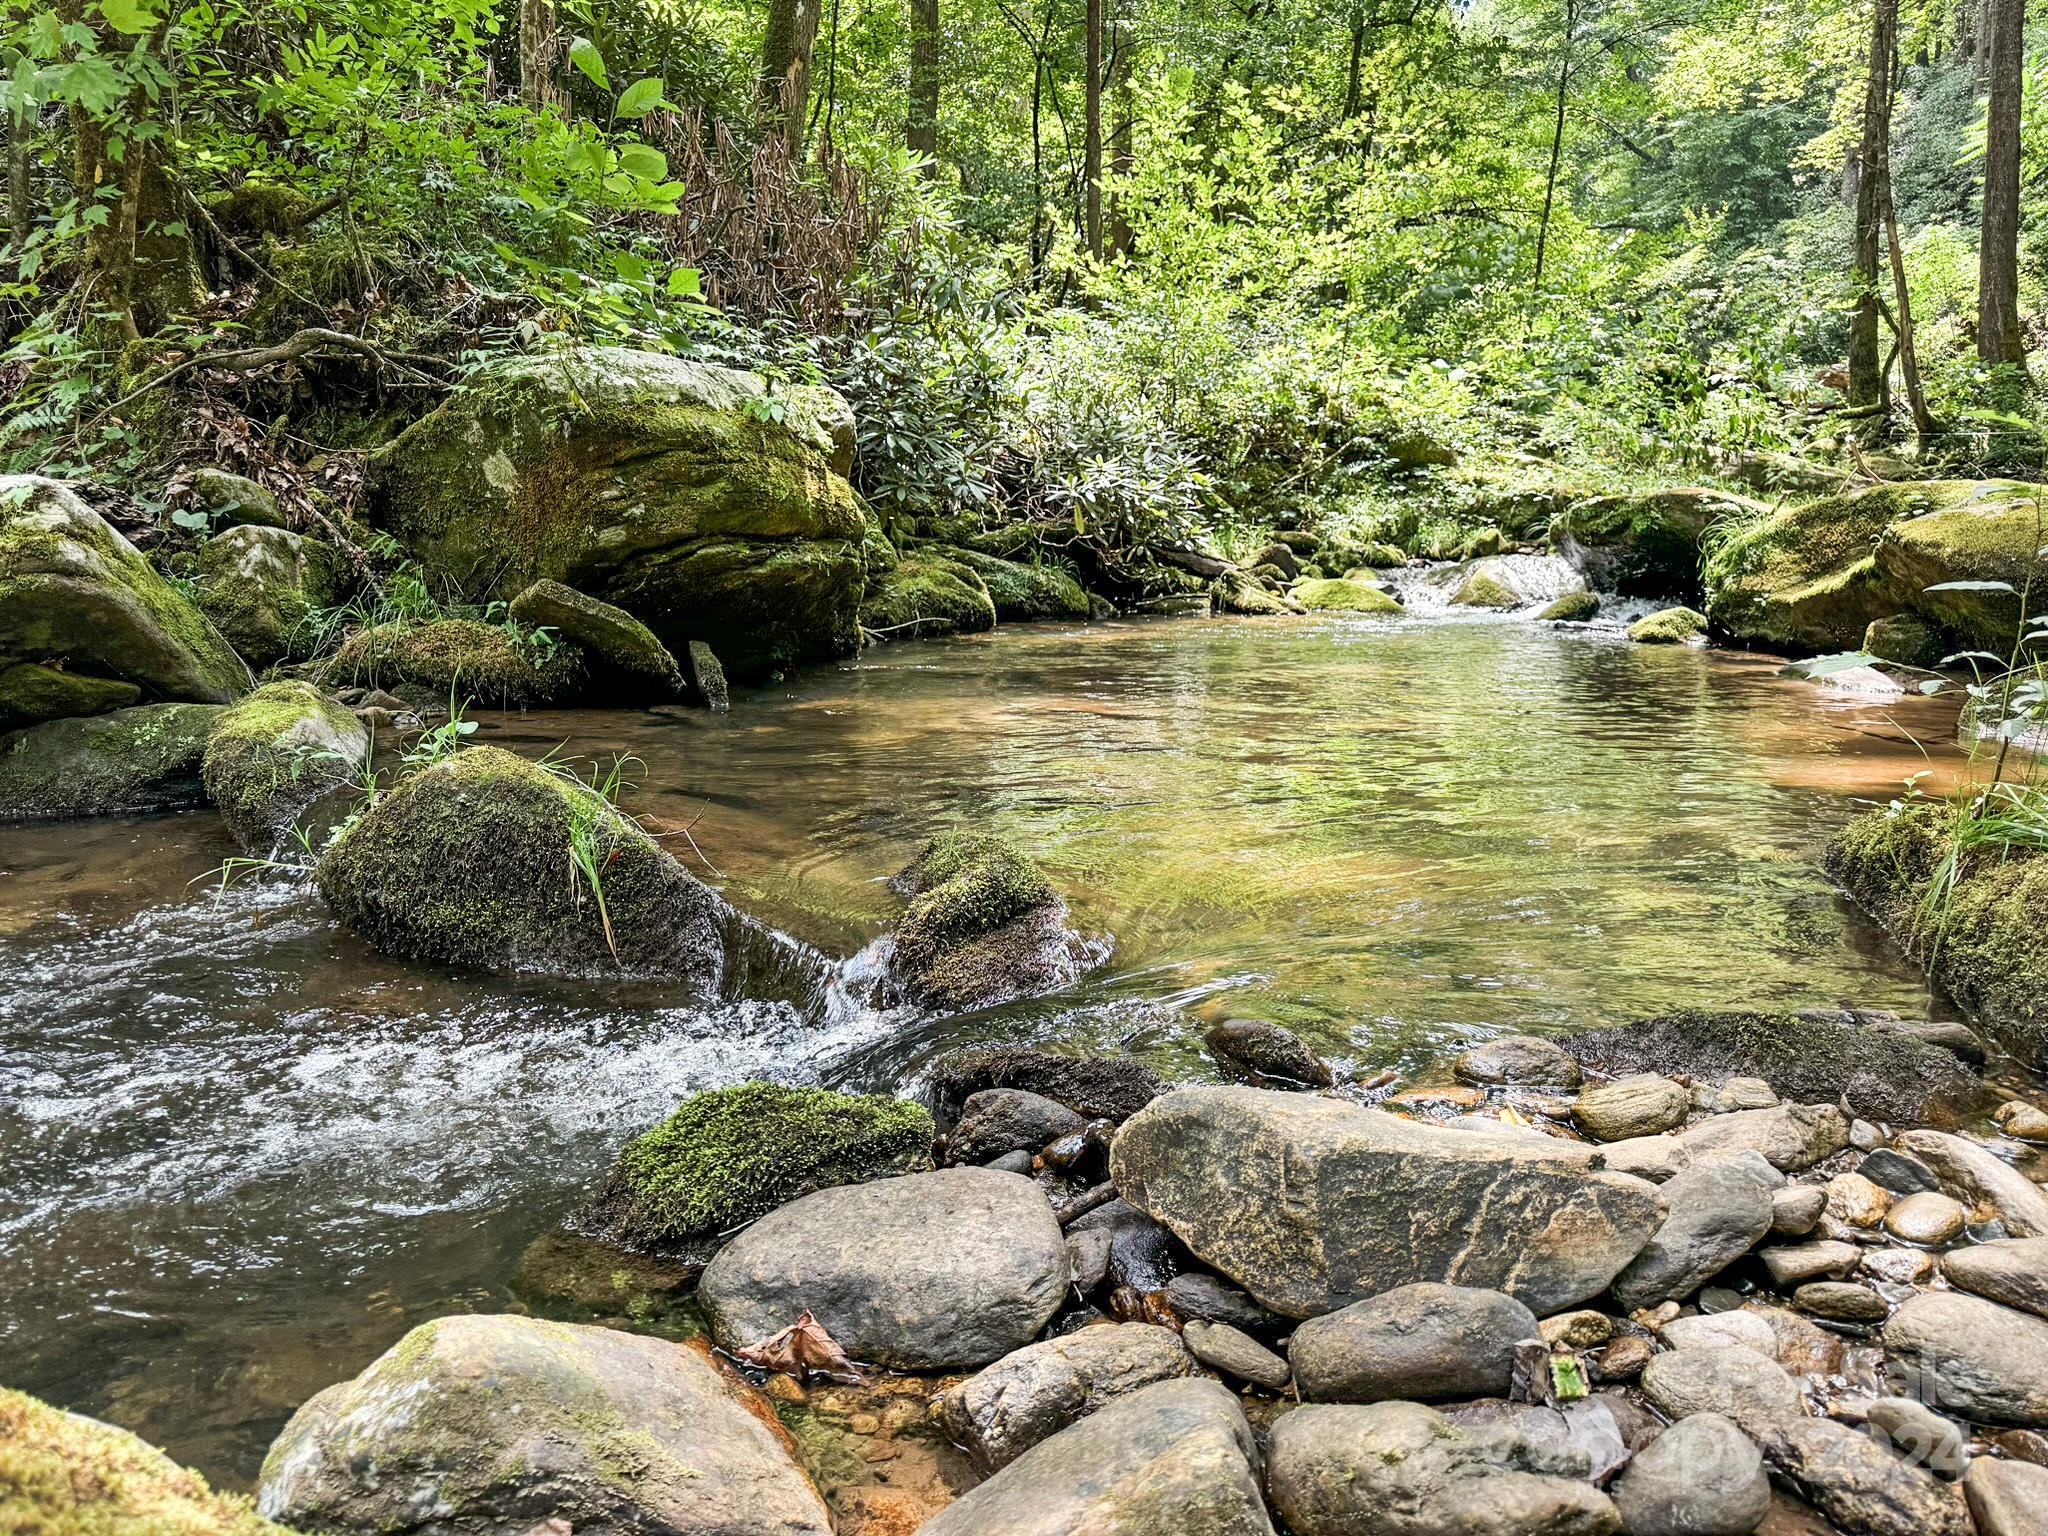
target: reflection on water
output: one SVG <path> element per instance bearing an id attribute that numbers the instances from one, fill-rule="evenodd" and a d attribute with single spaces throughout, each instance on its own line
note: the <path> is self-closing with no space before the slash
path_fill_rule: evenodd
<path id="1" fill-rule="evenodd" d="M 1938 701 L 1838 702 L 1758 661 L 1495 620 L 1331 622 L 1180 622 L 1005 630 L 994 637 L 896 646 L 736 701 L 731 715 L 570 713 L 486 718 L 481 740 L 635 758 L 630 806 L 730 897 L 800 939 L 847 956 L 885 928 L 894 905 L 883 882 L 934 828 L 962 819 L 1013 835 L 1047 862 L 1084 926 L 1116 936 L 1110 966 L 1062 995 L 961 1020 L 805 1019 L 780 1004 L 693 1009 L 663 986 L 516 982 L 394 964 L 335 931 L 310 891 L 274 886 L 214 899 L 195 880 L 231 849 L 211 816 L 0 830 L 0 1380 L 136 1428 L 231 1483 L 246 1481 L 283 1416 L 318 1387 L 355 1371 L 413 1322 L 454 1308 L 501 1308 L 516 1255 L 598 1174 L 617 1144 L 694 1088 L 760 1074 L 873 1087 L 906 1082 L 932 1052 L 977 1039 L 1042 1040 L 1140 1050 L 1173 1074 L 1200 1074 L 1199 1031 L 1223 1010 L 1285 1021 L 1341 1063 L 1411 1067 L 1477 1033 L 1612 1023 L 1673 1006 L 1860 1004 L 1926 1010 L 1925 988 L 1828 892 L 1811 865 L 1818 840 L 1865 796 L 1887 797 L 1952 735 L 1953 712 Z"/>

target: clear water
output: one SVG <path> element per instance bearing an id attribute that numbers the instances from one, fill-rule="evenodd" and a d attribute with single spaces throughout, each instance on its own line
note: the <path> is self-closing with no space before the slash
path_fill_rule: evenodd
<path id="1" fill-rule="evenodd" d="M 516 1258 L 602 1171 L 615 1147 L 694 1089 L 756 1075 L 877 1087 L 906 1084 L 933 1053 L 970 1041 L 1045 1041 L 1136 1050 L 1176 1075 L 1203 1075 L 1200 1031 L 1226 1013 L 1277 1018 L 1353 1068 L 1415 1068 L 1488 1031 L 1593 1026 L 1679 1006 L 1860 1004 L 1942 1012 L 1920 981 L 1822 882 L 1812 857 L 1829 828 L 1928 763 L 1954 772 L 1953 713 L 1938 701 L 1859 702 L 1778 677 L 1773 663 L 1492 618 L 1412 620 L 1176 621 L 1008 629 L 991 637 L 891 646 L 736 701 L 730 716 L 567 713 L 486 718 L 479 740 L 636 758 L 634 808 L 732 899 L 829 954 L 850 955 L 887 927 L 894 906 L 883 882 L 931 831 L 960 819 L 1010 834 L 1048 864 L 1084 926 L 1115 936 L 1113 960 L 1067 993 L 967 1018 L 918 1021 L 853 1014 L 826 1023 L 764 1004 L 698 1012 L 663 986 L 520 982 L 395 964 L 337 931 L 310 890 L 276 885 L 213 898 L 201 876 L 232 849 L 211 815 L 0 830 L 0 1381 L 134 1428 L 231 1485 L 248 1482 L 271 1435 L 300 1400 L 359 1368 L 417 1321 L 453 1309 L 502 1307 Z"/>

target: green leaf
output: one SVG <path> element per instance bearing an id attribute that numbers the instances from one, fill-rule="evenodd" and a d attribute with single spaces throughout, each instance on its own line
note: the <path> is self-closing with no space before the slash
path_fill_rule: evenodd
<path id="1" fill-rule="evenodd" d="M 667 161 L 664 154 L 650 146 L 638 143 L 628 143 L 621 146 L 618 157 L 620 169 L 641 180 L 655 182 L 663 180 L 667 173 Z"/>
<path id="2" fill-rule="evenodd" d="M 614 110 L 618 118 L 637 118 L 645 115 L 660 104 L 662 97 L 662 81 L 657 77 L 648 77 L 635 82 L 619 95 Z"/>
<path id="3" fill-rule="evenodd" d="M 159 19 L 148 0 L 99 0 L 99 7 L 110 27 L 126 36 L 141 36 L 153 30 Z"/>
<path id="4" fill-rule="evenodd" d="M 692 298 L 700 296 L 702 291 L 700 271 L 690 268 L 677 268 L 670 273 L 665 287 L 670 296 Z"/>
<path id="5" fill-rule="evenodd" d="M 572 40 L 568 55 L 570 63 L 601 89 L 609 90 L 605 61 L 596 44 L 586 37 L 578 36 Z"/>

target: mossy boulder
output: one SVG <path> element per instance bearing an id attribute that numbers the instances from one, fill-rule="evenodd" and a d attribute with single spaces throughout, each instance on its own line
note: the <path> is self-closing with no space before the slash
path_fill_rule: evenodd
<path id="1" fill-rule="evenodd" d="M 380 950 L 403 957 L 500 971 L 574 975 L 644 974 L 681 977 L 714 992 L 724 977 L 727 950 L 745 921 L 687 872 L 667 850 L 595 790 L 502 749 L 476 745 L 414 775 L 386 794 L 326 852 L 315 871 L 319 890 L 344 923 Z M 577 854 L 601 873 L 596 888 L 578 867 Z"/>
<path id="2" fill-rule="evenodd" d="M 0 729 L 14 729 L 51 720 L 100 714 L 137 704 L 142 696 L 137 684 L 70 671 L 40 663 L 0 664 Z"/>
<path id="3" fill-rule="evenodd" d="M 1212 609 L 1218 613 L 1246 616 L 1279 616 L 1291 611 L 1286 604 L 1263 586 L 1254 574 L 1233 566 L 1214 579 L 1209 589 Z"/>
<path id="4" fill-rule="evenodd" d="M 997 612 L 989 590 L 976 569 L 958 560 L 927 550 L 902 557 L 868 592 L 858 612 L 862 629 L 881 639 L 901 639 L 988 631 L 996 625 Z"/>
<path id="5" fill-rule="evenodd" d="M 305 659 L 313 653 L 317 638 L 308 622 L 315 610 L 339 604 L 349 585 L 344 562 L 331 545 L 281 528 L 252 523 L 229 528 L 206 541 L 199 551 L 198 606 L 250 665 L 262 669 L 280 661 Z"/>
<path id="6" fill-rule="evenodd" d="M 287 525 L 277 497 L 255 480 L 217 467 L 195 469 L 183 477 L 184 490 L 213 523 L 223 526 L 252 525 L 281 528 Z"/>
<path id="7" fill-rule="evenodd" d="M 1399 614 L 1405 611 L 1394 598 L 1363 581 L 1340 578 L 1326 578 L 1299 582 L 1290 593 L 1303 607 L 1312 611 L 1333 611 L 1372 614 Z"/>
<path id="8" fill-rule="evenodd" d="M 1768 506 L 1741 495 L 1703 487 L 1673 487 L 1622 495 L 1596 496 L 1576 500 L 1551 520 L 1548 535 L 1553 547 L 1579 562 L 1594 587 L 1628 596 L 1699 598 L 1702 542 L 1717 523 L 1742 523 L 1769 516 Z"/>
<path id="9" fill-rule="evenodd" d="M 1090 617 L 1089 596 L 1070 572 L 1055 565 L 1027 564 L 966 548 L 945 548 L 944 557 L 969 569 L 982 580 L 991 600 L 998 620 L 1006 622 Z"/>
<path id="10" fill-rule="evenodd" d="M 1504 554 L 1513 548 L 1513 540 L 1498 527 L 1489 526 L 1475 530 L 1460 541 L 1455 548 L 1452 559 L 1469 560 Z"/>
<path id="11" fill-rule="evenodd" d="M 216 1492 L 202 1478 L 127 1431 L 53 1407 L 21 1392 L 0 1389 L 0 1530 L 11 1536 L 290 1536 L 289 1532 L 258 1515 L 249 1499 Z"/>
<path id="12" fill-rule="evenodd" d="M 1452 605 L 1498 610 L 1509 610 L 1521 606 L 1523 600 L 1498 576 L 1485 568 L 1475 568 L 1464 576 L 1451 597 Z"/>
<path id="13" fill-rule="evenodd" d="M 1946 806 L 1923 804 L 1871 812 L 1854 820 L 1829 843 L 1822 867 L 1952 999 L 2036 1066 L 2048 1065 L 2048 868 L 2048 854 L 1986 843 L 1961 855 L 1946 899 L 1930 901 L 1929 889 L 1953 846 L 1952 813 Z"/>
<path id="14" fill-rule="evenodd" d="M 1349 531 L 1338 531 L 1326 535 L 1319 552 L 1319 561 L 1326 569 L 1345 572 L 1357 569 L 1376 570 L 1400 566 L 1405 563 L 1407 556 L 1399 546 L 1382 541 L 1365 539 Z"/>
<path id="15" fill-rule="evenodd" d="M 66 483 L 40 476 L 0 476 L 0 654 L 28 661 L 64 661 L 70 669 L 131 681 L 155 699 L 225 704 L 251 687 L 248 669 L 210 620 Z"/>
<path id="16" fill-rule="evenodd" d="M 370 747 L 368 732 L 351 712 L 302 680 L 270 683 L 225 710 L 209 731 L 202 766 L 203 785 L 238 842 L 250 853 L 269 853 L 312 803 L 347 784 Z"/>
<path id="17" fill-rule="evenodd" d="M 534 629 L 546 629 L 580 648 L 590 666 L 594 688 L 600 697 L 638 702 L 672 700 L 683 691 L 684 679 L 676 658 L 649 629 L 626 611 L 553 580 L 542 580 L 523 590 L 508 606 L 513 620 Z"/>
<path id="18" fill-rule="evenodd" d="M 1600 598 L 1593 592 L 1589 590 L 1564 594 L 1541 611 L 1537 616 L 1540 621 L 1560 623 L 1585 623 L 1598 616 L 1601 607 Z"/>
<path id="19" fill-rule="evenodd" d="M 606 347 L 500 360 L 480 371 L 464 391 L 371 456 L 371 513 L 438 577 L 472 600 L 509 599 L 537 580 L 552 579 L 624 608 L 649 626 L 673 653 L 691 639 L 705 640 L 742 677 L 854 652 L 863 582 L 859 545 L 866 523 L 845 476 L 851 462 L 852 419 L 843 399 L 828 388 L 770 386 L 757 375 L 646 352 Z"/>
<path id="20" fill-rule="evenodd" d="M 1076 979 L 1091 956 L 1089 947 L 1066 927 L 1067 908 L 1041 869 L 1002 839 L 985 833 L 953 832 L 934 837 L 894 884 L 910 900 L 895 933 L 888 959 L 890 976 L 901 993 L 920 1006 L 959 1010 L 1041 993 Z"/>
<path id="21" fill-rule="evenodd" d="M 371 627 L 350 637 L 321 672 L 328 683 L 350 683 L 408 692 L 426 702 L 472 701 L 485 707 L 510 708 L 563 705 L 575 698 L 585 686 L 586 670 L 581 648 L 529 630 L 467 619 L 442 619 L 420 624 L 393 623 Z"/>
<path id="22" fill-rule="evenodd" d="M 317 1533 L 433 1531 L 441 1536 L 513 1536 L 549 1521 L 615 1536 L 831 1536 L 831 1518 L 765 1403 L 739 1377 L 716 1364 L 702 1347 L 601 1328 L 509 1316 L 459 1315 L 416 1327 L 354 1379 L 323 1390 L 298 1410 L 271 1447 L 260 1474 L 259 1508 L 267 1515 Z"/>
<path id="23" fill-rule="evenodd" d="M 1872 621 L 1866 629 L 1861 647 L 1865 652 L 1896 665 L 1920 668 L 1931 668 L 1938 664 L 1945 653 L 1941 635 L 1927 622 L 1916 614 L 1902 613 Z"/>
<path id="24" fill-rule="evenodd" d="M 2018 633 L 2022 615 L 2018 595 L 2032 580 L 2035 599 L 2048 595 L 2048 488 L 2016 481 L 1952 482 L 1931 500 L 1926 511 L 1891 524 L 1880 537 L 1874 557 L 1879 580 L 1901 603 L 1968 647 L 2005 651 Z M 1963 582 L 2006 583 L 2013 591 L 1929 590 L 1943 584 Z"/>
<path id="25" fill-rule="evenodd" d="M 222 706 L 167 703 L 135 706 L 87 718 L 60 719 L 0 737 L 0 821 L 134 814 L 189 808 L 206 802 L 200 771 L 208 736 Z"/>
<path id="26" fill-rule="evenodd" d="M 1690 608 L 1674 607 L 1657 611 L 1634 622 L 1628 630 L 1628 639 L 1639 644 L 1684 644 L 1703 637 L 1709 628 L 1705 616 Z"/>
<path id="27" fill-rule="evenodd" d="M 931 1168 L 934 1122 L 922 1104 L 757 1082 L 696 1094 L 660 1125 L 629 1142 L 593 1198 L 573 1221 L 574 1228 L 621 1246 L 707 1262 L 726 1233 L 817 1189 Z"/>

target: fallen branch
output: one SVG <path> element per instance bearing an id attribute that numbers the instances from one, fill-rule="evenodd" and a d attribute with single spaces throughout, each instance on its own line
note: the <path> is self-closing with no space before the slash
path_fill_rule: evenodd
<path id="1" fill-rule="evenodd" d="M 335 350 L 359 355 L 378 367 L 400 371 L 433 388 L 445 388 L 446 380 L 424 373 L 416 364 L 444 365 L 441 360 L 419 354 L 390 352 L 361 337 L 323 327 L 303 328 L 283 341 L 270 346 L 202 352 L 152 378 L 107 406 L 94 419 L 94 423 L 146 394 L 197 368 L 242 375 L 279 364 Z"/>

